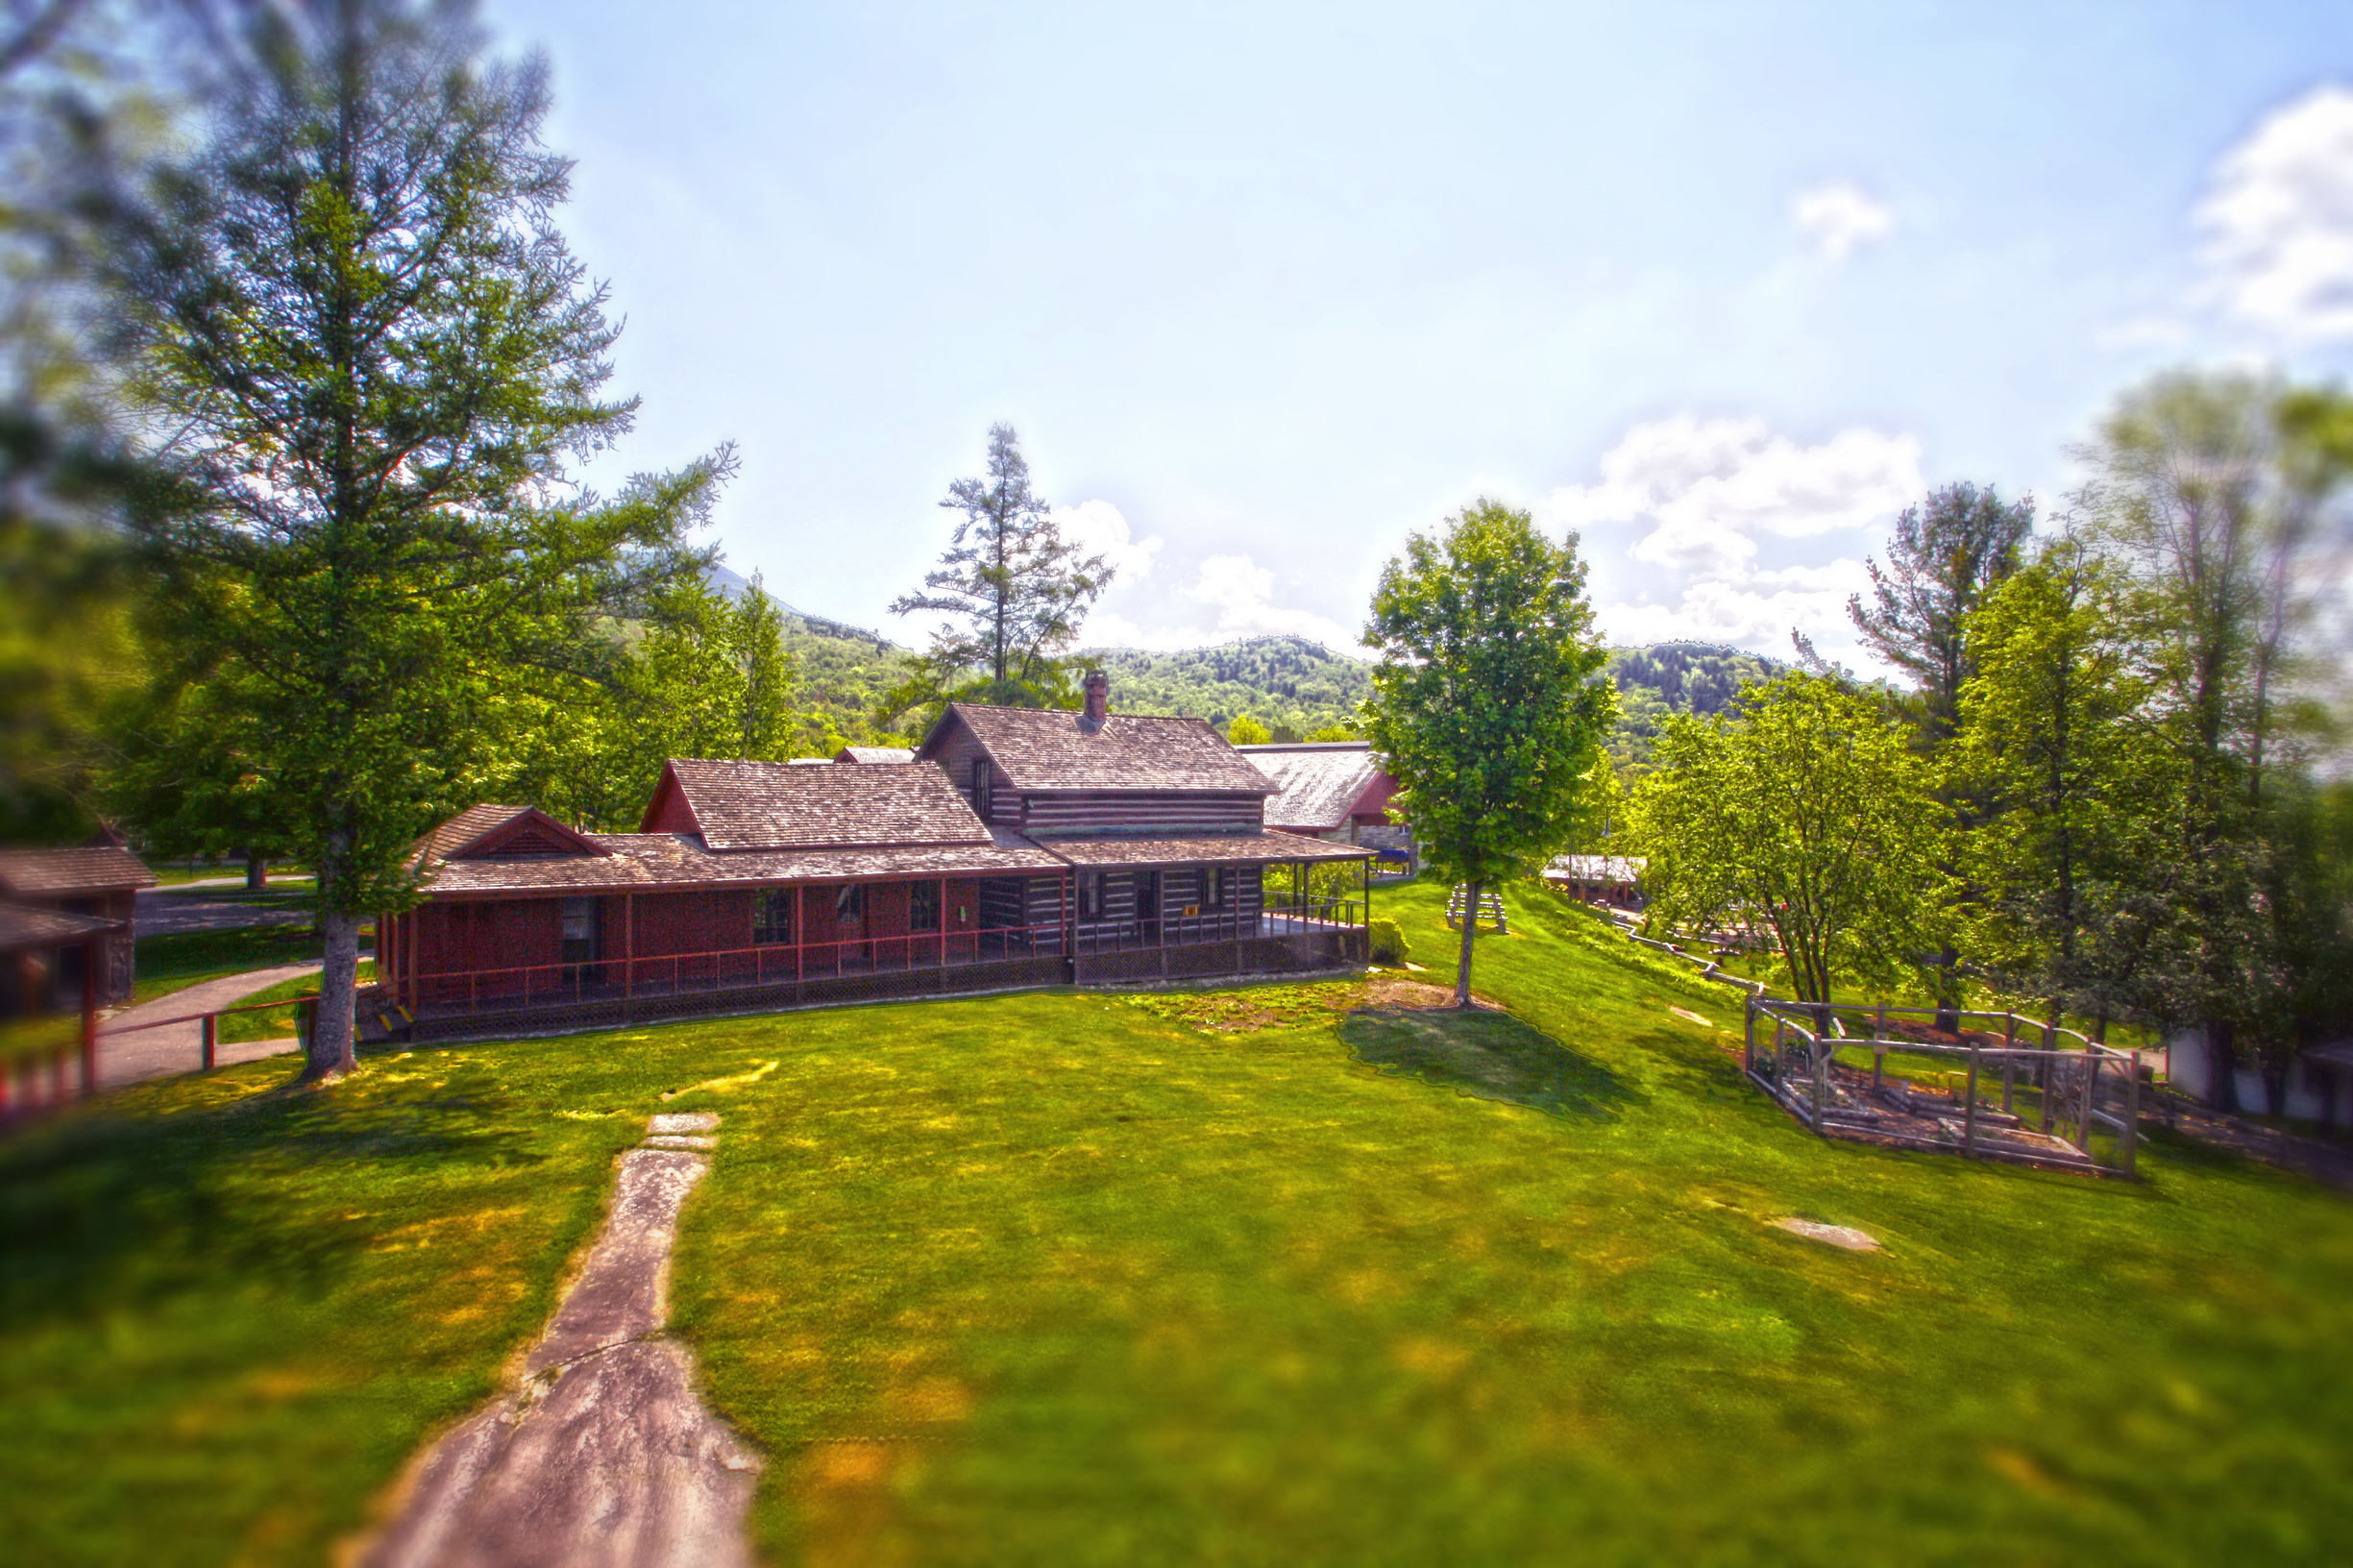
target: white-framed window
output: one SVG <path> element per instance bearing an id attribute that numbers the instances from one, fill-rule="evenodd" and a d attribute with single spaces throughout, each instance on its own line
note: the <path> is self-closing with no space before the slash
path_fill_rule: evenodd
<path id="1" fill-rule="evenodd" d="M 985 758 L 974 758 L 970 765 L 970 796 L 975 813 L 985 821 L 991 817 L 992 792 L 992 771 L 990 761 Z"/>
<path id="2" fill-rule="evenodd" d="M 941 929 L 941 885 L 935 881 L 909 883 L 909 904 L 908 928 L 911 933 L 935 933 Z"/>

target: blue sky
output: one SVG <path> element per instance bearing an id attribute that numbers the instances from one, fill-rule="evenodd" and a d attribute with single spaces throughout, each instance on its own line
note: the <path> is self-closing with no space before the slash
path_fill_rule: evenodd
<path id="1" fill-rule="evenodd" d="M 996 6 L 969 9 L 500 0 L 487 12 L 505 48 L 542 48 L 554 65 L 553 143 L 579 160 L 564 228 L 628 320 L 616 382 L 645 399 L 621 467 L 662 467 L 732 438 L 744 462 L 717 523 L 729 563 L 801 608 L 917 637 L 886 610 L 945 543 L 947 481 L 978 470 L 990 423 L 1016 424 L 1043 493 L 1123 565 L 1089 640 L 1177 646 L 1278 630 L 1351 639 L 1380 567 L 1409 532 L 1486 493 L 1582 530 L 1605 629 L 1622 641 L 1691 634 L 1785 652 L 1792 624 L 1847 652 L 1844 601 L 1896 510 L 1927 485 L 1966 478 L 2055 502 L 2071 481 L 2066 453 L 2122 387 L 2165 365 L 2261 359 L 2314 377 L 2353 369 L 2353 7 L 2312 5 Z"/>

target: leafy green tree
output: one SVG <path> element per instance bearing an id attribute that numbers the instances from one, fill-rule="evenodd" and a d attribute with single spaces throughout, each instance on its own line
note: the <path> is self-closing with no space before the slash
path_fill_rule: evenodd
<path id="1" fill-rule="evenodd" d="M 1331 723 L 1310 730 L 1304 737 L 1305 741 L 1311 744 L 1343 743 L 1361 739 L 1349 725 L 1342 723 Z"/>
<path id="2" fill-rule="evenodd" d="M 1976 810 L 1960 861 L 1976 890 L 1969 949 L 1991 977 L 2010 989 L 2047 999 L 2052 1017 L 2071 1009 L 2093 1016 L 2102 1039 L 2107 1020 L 2135 1009 L 2149 1011 L 2175 962 L 2184 934 L 2178 914 L 2180 790 L 2171 749 L 2147 712 L 2150 689 L 2120 601 L 2126 584 L 2074 537 L 2062 537 L 1989 592 L 1967 625 L 1971 676 L 1963 688 L 1962 726 L 1949 756 L 1951 775 Z"/>
<path id="3" fill-rule="evenodd" d="M 1108 560 L 1064 539 L 1048 503 L 1035 494 L 1014 428 L 1000 423 L 991 429 L 987 477 L 956 479 L 940 506 L 964 514 L 939 567 L 926 576 L 924 591 L 903 595 L 892 604 L 893 613 L 944 612 L 949 617 L 906 682 L 887 699 L 887 720 L 921 703 L 963 698 L 1008 705 L 1042 706 L 1066 698 L 1067 676 L 1058 656 L 1073 645 L 1088 608 L 1113 579 Z"/>
<path id="4" fill-rule="evenodd" d="M 104 796 L 109 812 L 135 831 L 142 848 L 156 854 L 245 858 L 248 888 L 264 888 L 268 864 L 299 852 L 300 839 L 290 826 L 288 803 L 279 799 L 273 787 L 270 704 L 267 691 L 240 684 L 232 671 L 206 677 L 160 670 L 147 690 L 118 712 L 113 726 L 120 754 L 105 778 Z"/>
<path id="5" fill-rule="evenodd" d="M 2307 763 L 2296 694 L 2314 690 L 2312 627 L 2331 584 L 2338 543 L 2331 509 L 2349 473 L 2344 399 L 2249 375 L 2179 373 L 2159 377 L 2122 398 L 2085 455 L 2095 476 L 2081 498 L 2089 540 L 2132 584 L 2133 633 L 2151 676 L 2151 703 L 2181 776 L 2179 861 L 2188 875 L 2183 899 L 2197 944 L 2174 986 L 2167 1021 L 2196 1022 L 2204 1038 L 2211 1093 L 2219 1107 L 2235 1109 L 2239 1058 L 2248 1047 L 2280 1077 L 2297 1043 L 2291 1023 L 2295 976 L 2280 956 L 2296 945 L 2283 922 L 2296 907 L 2275 810 L 2300 793 Z"/>
<path id="6" fill-rule="evenodd" d="M 1272 731 L 1247 713 L 1235 716 L 1228 727 L 1228 738 L 1235 747 L 1269 744 L 1273 739 Z"/>
<path id="7" fill-rule="evenodd" d="M 1367 736 L 1401 786 L 1398 809 L 1412 824 L 1424 860 L 1445 876 L 1466 884 L 1473 912 L 1483 890 L 1531 871 L 1559 849 L 1574 830 L 1583 776 L 1602 759 L 1601 740 L 1613 716 L 1614 690 L 1596 677 L 1605 660 L 1584 591 L 1587 573 L 1574 536 L 1556 546 L 1537 530 L 1528 513 L 1483 498 L 1446 521 L 1442 533 L 1411 535 L 1404 553 L 1385 566 L 1363 640 L 1380 653 L 1364 713 Z M 1456 1001 L 1469 1007 L 1476 918 L 1462 924 Z"/>
<path id="8" fill-rule="evenodd" d="M 1792 672 L 1744 693 L 1732 708 L 1707 720 L 1680 714 L 1669 720 L 1658 743 L 1657 769 L 1637 787 L 1631 808 L 1633 841 L 1648 862 L 1643 878 L 1654 917 L 1673 924 L 1736 923 L 1771 933 L 1795 999 L 1827 1009 L 1838 978 L 1883 985 L 1918 968 L 1939 933 L 1947 812 L 1934 794 L 1934 771 L 1910 746 L 1909 727 L 1871 695 L 1811 673 Z"/>
<path id="9" fill-rule="evenodd" d="M 592 678 L 576 678 L 555 695 L 520 703 L 507 726 L 515 737 L 516 775 L 504 793 L 585 828 L 632 831 L 668 758 L 699 757 L 775 761 L 792 758 L 800 738 L 799 716 L 792 705 L 794 662 L 782 644 L 782 614 L 754 578 L 750 591 L 732 600 L 692 581 L 658 596 L 644 619 L 618 629 L 611 663 Z"/>
<path id="10" fill-rule="evenodd" d="M 143 415 L 173 439 L 156 454 L 178 479 L 173 504 L 144 503 L 133 518 L 157 574 L 150 633 L 177 669 L 208 670 L 225 695 L 257 694 L 259 771 L 317 877 L 326 971 L 306 1073 L 329 1078 L 352 1067 L 356 952 L 362 919 L 413 899 L 408 845 L 436 817 L 469 802 L 497 769 L 496 723 L 508 694 L 590 660 L 599 624 L 706 563 L 682 543 L 729 466 L 724 452 L 672 476 L 635 479 L 611 502 L 574 488 L 566 466 L 625 433 L 635 404 L 599 400 L 616 331 L 549 217 L 566 193 L 569 166 L 540 142 L 548 103 L 544 66 L 485 63 L 483 36 L 465 6 L 354 0 L 329 9 L 255 11 L 193 160 L 122 193 L 112 216 L 113 300 L 139 341 Z"/>

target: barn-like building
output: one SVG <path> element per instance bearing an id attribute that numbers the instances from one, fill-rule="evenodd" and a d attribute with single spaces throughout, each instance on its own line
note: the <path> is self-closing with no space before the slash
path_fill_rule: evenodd
<path id="1" fill-rule="evenodd" d="M 582 834 L 529 807 L 475 806 L 416 845 L 420 906 L 380 919 L 378 1009 L 422 1039 L 885 996 L 944 993 L 1042 984 L 1328 969 L 1365 961 L 1364 899 L 1310 896 L 1304 872 L 1311 864 L 1364 862 L 1365 849 L 1269 831 L 1262 808 L 1278 786 L 1206 724 L 1195 720 L 1111 715 L 1103 677 L 1091 675 L 1080 713 L 951 704 L 907 766 L 672 760 L 635 834 Z"/>

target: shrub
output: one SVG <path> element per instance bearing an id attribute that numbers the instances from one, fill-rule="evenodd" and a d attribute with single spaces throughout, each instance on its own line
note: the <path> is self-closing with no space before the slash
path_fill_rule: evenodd
<path id="1" fill-rule="evenodd" d="M 1394 919 L 1377 918 L 1369 921 L 1370 956 L 1372 963 L 1391 967 L 1398 967 L 1404 964 L 1409 950 L 1402 928 Z"/>

